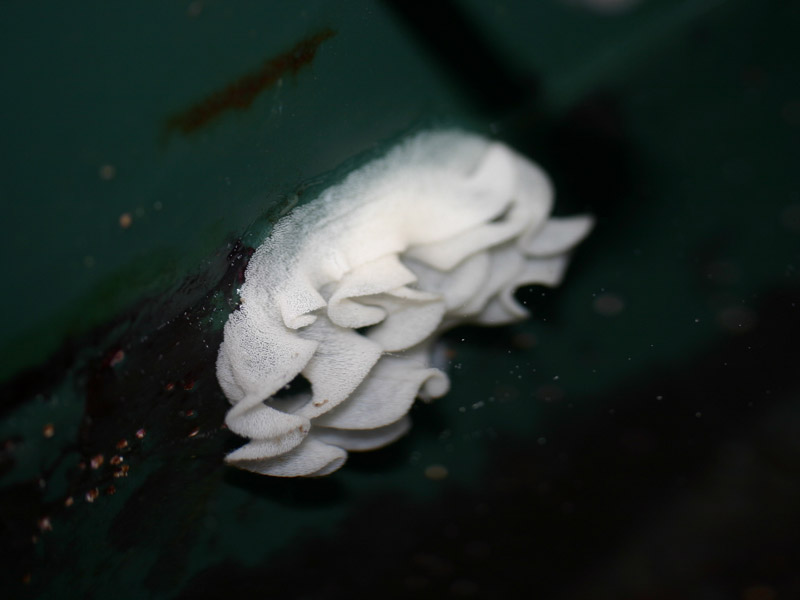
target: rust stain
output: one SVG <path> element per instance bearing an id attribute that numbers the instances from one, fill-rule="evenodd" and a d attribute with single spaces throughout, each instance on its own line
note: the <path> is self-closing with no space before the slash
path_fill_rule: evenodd
<path id="1" fill-rule="evenodd" d="M 296 75 L 298 71 L 312 62 L 320 45 L 337 33 L 333 29 L 326 28 L 302 40 L 289 50 L 267 60 L 257 69 L 237 79 L 222 89 L 214 91 L 201 100 L 192 104 L 187 108 L 168 117 L 164 126 L 164 133 L 167 138 L 175 133 L 188 135 L 205 126 L 227 111 L 236 110 L 246 110 L 260 93 L 276 84 L 281 77 L 288 75 Z"/>

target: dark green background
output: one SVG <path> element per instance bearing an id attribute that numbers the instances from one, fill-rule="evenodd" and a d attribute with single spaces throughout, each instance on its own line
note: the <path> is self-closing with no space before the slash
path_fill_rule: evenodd
<path id="1" fill-rule="evenodd" d="M 798 553 L 789 531 L 800 526 L 799 368 L 800 84 L 798 77 L 800 2 L 792 0 L 645 0 L 624 13 L 599 13 L 555 0 L 503 2 L 461 1 L 438 4 L 421 17 L 380 2 L 97 3 L 9 2 L 0 7 L 2 253 L 0 479 L 4 586 L 16 597 L 217 597 L 222 593 L 276 598 L 387 597 L 512 597 L 519 588 L 543 598 L 788 598 L 800 593 Z M 448 335 L 453 389 L 447 397 L 412 411 L 413 432 L 391 448 L 352 458 L 339 473 L 319 481 L 268 480 L 225 468 L 220 459 L 238 442 L 220 426 L 227 405 L 214 379 L 213 362 L 243 263 L 282 211 L 302 201 L 410 130 L 456 124 L 505 140 L 544 165 L 556 183 L 559 213 L 593 212 L 598 228 L 576 254 L 563 287 L 520 291 L 534 317 L 522 325 L 494 330 L 467 328 Z M 191 135 L 162 136 L 165 119 L 326 27 L 335 30 L 308 66 L 261 93 L 248 110 L 228 112 Z M 622 301 L 618 315 L 599 312 L 598 298 Z M 114 479 L 110 458 L 119 452 L 130 472 Z M 430 464 L 448 468 L 443 482 L 424 477 Z M 100 177 L 103 165 L 114 165 L 113 179 Z M 119 227 L 122 213 L 132 214 L 130 228 Z M 87 465 L 99 453 L 105 460 L 97 470 Z"/>

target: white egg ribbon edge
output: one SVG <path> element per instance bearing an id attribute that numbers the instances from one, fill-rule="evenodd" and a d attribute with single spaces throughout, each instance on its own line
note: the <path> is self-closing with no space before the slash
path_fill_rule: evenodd
<path id="1" fill-rule="evenodd" d="M 424 131 L 403 141 L 381 157 L 350 173 L 342 182 L 325 190 L 320 197 L 283 218 L 250 260 L 240 292 L 241 306 L 228 317 L 217 361 L 217 379 L 232 405 L 224 421 L 230 430 L 250 441 L 226 456 L 227 463 L 262 474 L 276 476 L 318 476 L 333 472 L 345 462 L 348 451 L 370 450 L 393 442 L 409 430 L 408 412 L 416 397 L 429 400 L 447 393 L 450 381 L 444 372 L 431 366 L 431 345 L 443 331 L 462 323 L 501 325 L 524 319 L 529 313 L 512 297 L 517 287 L 534 284 L 556 286 L 562 279 L 571 249 L 588 234 L 594 222 L 590 216 L 552 218 L 553 188 L 542 169 L 505 145 L 464 131 Z M 310 391 L 282 392 L 299 374 L 310 382 Z"/>

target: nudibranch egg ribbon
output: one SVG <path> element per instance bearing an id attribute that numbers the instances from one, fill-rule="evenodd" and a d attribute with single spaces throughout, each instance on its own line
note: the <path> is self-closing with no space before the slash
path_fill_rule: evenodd
<path id="1" fill-rule="evenodd" d="M 431 345 L 443 331 L 461 323 L 500 325 L 524 319 L 528 313 L 512 296 L 518 287 L 531 284 L 558 285 L 568 263 L 568 252 L 591 230 L 592 217 L 550 218 L 553 200 L 552 184 L 540 168 L 502 143 L 459 130 L 425 131 L 408 138 L 279 221 L 249 262 L 240 292 L 241 306 L 228 317 L 217 361 L 218 380 L 232 406 L 226 417 L 227 428 L 250 441 L 226 456 L 227 463 L 262 474 L 277 476 L 318 476 L 333 472 L 345 462 L 348 452 L 379 448 L 401 437 L 411 425 L 407 414 L 416 397 L 427 400 L 444 395 L 450 389 L 447 374 L 431 365 Z M 308 380 L 311 390 L 278 394 L 300 376 Z"/>

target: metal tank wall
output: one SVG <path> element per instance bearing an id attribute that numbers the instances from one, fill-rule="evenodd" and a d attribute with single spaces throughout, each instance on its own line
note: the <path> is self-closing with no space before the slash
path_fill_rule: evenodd
<path id="1" fill-rule="evenodd" d="M 275 598 L 406 597 L 545 598 L 790 598 L 800 594 L 800 557 L 792 534 L 800 520 L 800 386 L 798 382 L 800 203 L 800 84 L 796 76 L 800 3 L 795 0 L 642 0 L 638 2 L 448 0 L 420 9 L 400 1 L 227 3 L 199 0 L 148 4 L 12 2 L 0 6 L 2 279 L 5 283 L 0 314 L 0 572 L 6 597 L 216 598 L 224 594 Z M 442 400 L 414 407 L 412 432 L 389 448 L 352 457 L 335 475 L 310 481 L 266 478 L 225 467 L 221 458 L 241 441 L 221 427 L 228 405 L 215 379 L 214 360 L 247 260 L 278 218 L 410 131 L 456 125 L 499 138 L 541 163 L 557 186 L 557 213 L 592 212 L 598 227 L 575 254 L 564 284 L 555 289 L 527 288 L 517 294 L 533 312 L 530 321 L 500 329 L 462 328 L 445 338 L 452 389 Z"/>

